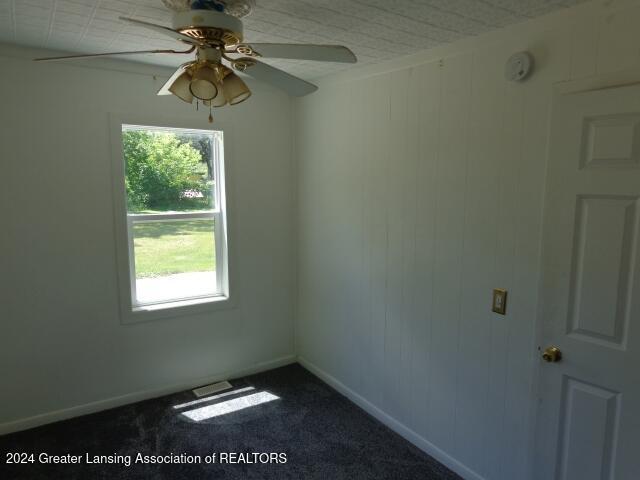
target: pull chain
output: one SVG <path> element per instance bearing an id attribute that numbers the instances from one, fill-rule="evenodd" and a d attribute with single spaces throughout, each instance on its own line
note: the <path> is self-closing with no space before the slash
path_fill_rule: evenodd
<path id="1" fill-rule="evenodd" d="M 208 120 L 209 123 L 213 123 L 212 108 L 211 103 L 210 105 L 210 111 L 209 115 Z"/>

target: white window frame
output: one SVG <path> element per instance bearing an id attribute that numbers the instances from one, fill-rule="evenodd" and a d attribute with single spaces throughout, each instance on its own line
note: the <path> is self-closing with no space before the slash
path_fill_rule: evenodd
<path id="1" fill-rule="evenodd" d="M 120 309 L 122 323 L 134 323 L 142 321 L 200 313 L 234 306 L 230 288 L 229 222 L 227 213 L 228 203 L 227 192 L 228 174 L 225 160 L 229 159 L 228 137 L 223 126 L 217 124 L 211 129 L 203 128 L 202 122 L 190 120 L 160 120 L 156 118 L 151 119 L 132 115 L 121 115 L 111 114 L 112 178 L 114 193 L 114 204 Z M 192 133 L 199 131 L 221 132 L 223 148 L 220 150 L 220 142 L 215 141 L 213 150 L 214 160 L 215 197 L 213 210 L 201 212 L 176 212 L 164 214 L 128 214 L 125 181 L 125 161 L 123 153 L 122 132 L 124 127 L 135 127 L 156 129 L 181 130 Z M 213 295 L 189 297 L 141 304 L 136 301 L 135 253 L 133 246 L 133 224 L 151 221 L 185 220 L 190 218 L 203 219 L 214 219 L 217 289 L 217 293 Z"/>

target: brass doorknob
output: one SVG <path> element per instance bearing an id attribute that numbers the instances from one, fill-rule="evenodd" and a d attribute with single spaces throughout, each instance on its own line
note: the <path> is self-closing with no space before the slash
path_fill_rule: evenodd
<path id="1" fill-rule="evenodd" d="M 543 360 L 547 362 L 552 363 L 559 362 L 562 358 L 562 353 L 560 349 L 554 346 L 552 346 L 545 349 L 542 355 Z"/>

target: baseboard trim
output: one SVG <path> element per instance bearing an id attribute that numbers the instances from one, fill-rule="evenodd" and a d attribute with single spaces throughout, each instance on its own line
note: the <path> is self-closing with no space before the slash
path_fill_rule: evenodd
<path id="1" fill-rule="evenodd" d="M 302 356 L 298 356 L 298 363 L 352 401 L 364 410 L 416 446 L 462 477 L 466 480 L 485 480 L 484 478 L 434 445 L 402 423 L 395 419 L 355 392 L 335 378 Z"/>
<path id="2" fill-rule="evenodd" d="M 98 412 L 109 409 L 190 389 L 203 385 L 233 378 L 237 378 L 269 370 L 290 364 L 295 363 L 297 359 L 295 355 L 288 355 L 267 361 L 255 363 L 247 367 L 217 374 L 212 376 L 192 379 L 184 382 L 161 388 L 141 391 L 62 409 L 0 424 L 0 435 L 11 433 L 71 418 Z"/>

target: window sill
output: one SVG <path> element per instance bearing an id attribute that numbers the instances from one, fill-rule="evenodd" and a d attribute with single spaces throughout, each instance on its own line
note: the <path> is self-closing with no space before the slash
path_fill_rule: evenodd
<path id="1" fill-rule="evenodd" d="M 122 324 L 128 324 L 137 323 L 150 321 L 158 319 L 181 317 L 233 308 L 235 305 L 232 301 L 231 297 L 222 295 L 190 299 L 138 306 L 129 307 L 124 307 L 122 318 Z"/>

